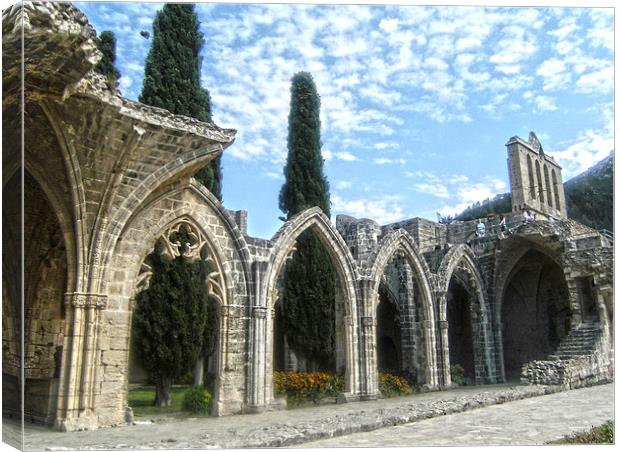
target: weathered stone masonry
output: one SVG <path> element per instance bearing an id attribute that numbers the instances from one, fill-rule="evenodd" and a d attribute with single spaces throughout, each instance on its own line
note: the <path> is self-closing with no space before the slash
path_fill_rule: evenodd
<path id="1" fill-rule="evenodd" d="M 514 137 L 508 143 L 512 193 L 520 192 L 519 204 L 508 218 L 514 232 L 501 241 L 493 230 L 498 220 L 487 218 L 489 237 L 473 238 L 474 222 L 441 224 L 418 218 L 382 226 L 371 220 L 339 216 L 334 226 L 317 207 L 293 217 L 269 240 L 248 237 L 246 212 L 227 210 L 191 175 L 234 142 L 235 132 L 124 99 L 91 69 L 99 58 L 95 33 L 82 13 L 67 3 L 26 3 L 6 10 L 3 16 L 3 205 L 3 411 L 6 415 L 24 409 L 28 418 L 54 424 L 60 430 L 90 429 L 124 423 L 131 415 L 127 402 L 132 307 L 136 293 L 148 283 L 149 270 L 143 261 L 161 239 L 172 253 L 182 252 L 169 235 L 181 225 L 190 229 L 215 268 L 208 281 L 217 303 L 219 330 L 216 358 L 215 414 L 222 415 L 282 408 L 273 391 L 275 310 L 279 278 L 300 234 L 309 229 L 316 233 L 331 256 L 337 274 L 338 360 L 345 374 L 345 390 L 339 401 L 377 398 L 379 364 L 388 362 L 413 376 L 428 391 L 451 388 L 451 361 L 464 365 L 469 383 L 497 383 L 512 377 L 535 383 L 561 384 L 572 387 L 613 378 L 613 252 L 609 238 L 566 218 L 559 166 L 543 154 L 538 140 Z M 23 294 L 20 290 L 20 220 L 24 218 L 25 277 Z M 534 191 L 522 181 L 528 174 L 527 158 L 542 165 L 540 183 L 533 165 Z M 522 225 L 519 210 L 525 206 L 539 213 L 539 221 Z M 21 101 L 20 58 L 25 55 L 24 105 Z M 390 303 L 387 317 L 377 320 L 381 303 Z M 25 401 L 19 401 L 19 385 L 25 385 Z M 21 134 L 21 109 L 24 113 L 24 147 Z M 395 348 L 397 357 L 381 355 Z M 386 339 L 392 349 L 377 346 Z M 540 348 L 529 337 L 545 343 Z M 522 312 L 540 313 L 529 317 Z"/>

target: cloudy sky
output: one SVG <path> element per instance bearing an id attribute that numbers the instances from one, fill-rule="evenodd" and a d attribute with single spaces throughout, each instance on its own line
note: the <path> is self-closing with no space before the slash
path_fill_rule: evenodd
<path id="1" fill-rule="evenodd" d="M 456 214 L 470 204 L 509 190 L 505 144 L 514 134 L 525 138 L 534 129 L 546 151 L 561 163 L 565 181 L 606 156 L 613 148 L 614 17 L 612 8 L 546 8 L 447 6 L 259 5 L 199 4 L 196 8 L 205 39 L 202 68 L 202 83 L 211 93 L 214 123 L 239 130 L 236 141 L 223 157 L 223 198 L 226 208 L 249 210 L 249 234 L 270 238 L 280 226 L 278 200 L 285 160 L 290 78 L 300 70 L 312 72 L 321 98 L 322 148 L 326 173 L 331 185 L 332 215 L 346 214 L 386 223 L 417 216 L 436 220 L 436 213 Z M 140 30 L 152 31 L 152 20 L 162 3 L 82 3 L 77 3 L 98 32 L 111 29 L 117 36 L 117 65 L 122 73 L 121 90 L 126 97 L 136 100 L 141 90 L 144 64 L 151 42 L 140 36 Z"/>

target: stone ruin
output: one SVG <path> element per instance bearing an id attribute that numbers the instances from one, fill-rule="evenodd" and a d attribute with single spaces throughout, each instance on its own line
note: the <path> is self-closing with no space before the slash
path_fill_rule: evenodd
<path id="1" fill-rule="evenodd" d="M 336 362 L 346 381 L 340 402 L 378 398 L 378 369 L 406 372 L 427 390 L 451 389 L 451 365 L 460 364 L 469 385 L 511 381 L 577 387 L 613 379 L 613 238 L 567 218 L 559 166 L 542 149 L 537 139 L 511 138 L 507 145 L 513 207 L 507 218 L 513 233 L 500 240 L 495 217 L 486 218 L 488 235 L 474 237 L 474 222 L 437 223 L 418 218 L 382 226 L 368 219 L 337 216 L 335 227 L 317 207 L 305 211 L 286 222 L 270 240 L 247 236 L 245 211 L 229 211 L 191 175 L 234 143 L 235 132 L 123 98 L 92 70 L 100 56 L 95 32 L 81 12 L 67 3 L 22 3 L 3 13 L 3 317 L 3 415 L 24 411 L 26 419 L 45 422 L 65 431 L 120 425 L 132 418 L 126 400 L 130 371 L 131 318 L 135 295 L 148 283 L 149 271 L 143 262 L 159 239 L 167 243 L 170 254 L 206 249 L 214 270 L 208 281 L 217 304 L 218 340 L 212 364 L 215 376 L 214 411 L 216 415 L 257 412 L 283 406 L 273 393 L 273 369 L 295 366 L 295 357 L 282 346 L 275 314 L 282 271 L 300 233 L 312 229 L 329 252 L 337 275 L 336 306 L 338 328 Z M 183 226 L 196 238 L 191 250 L 179 247 L 169 236 Z M 24 286 L 20 285 L 21 216 L 24 220 Z M 538 214 L 537 221 L 523 225 L 521 211 L 525 206 Z M 26 394 L 22 404 L 19 396 L 21 384 Z M 25 68 L 25 80 L 21 81 L 21 62 Z"/>

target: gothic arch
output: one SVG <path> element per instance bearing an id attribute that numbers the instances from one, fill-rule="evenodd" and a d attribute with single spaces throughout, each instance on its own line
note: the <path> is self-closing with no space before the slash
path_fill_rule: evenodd
<path id="1" fill-rule="evenodd" d="M 345 329 L 344 342 L 346 368 L 345 373 L 345 394 L 359 394 L 359 387 L 357 337 L 357 331 L 358 297 L 355 283 L 358 278 L 358 271 L 354 260 L 345 242 L 327 217 L 319 207 L 313 207 L 298 214 L 284 224 L 271 240 L 273 245 L 268 257 L 259 302 L 267 310 L 266 359 L 266 368 L 264 374 L 264 400 L 268 402 L 273 400 L 272 387 L 272 375 L 271 370 L 273 349 L 272 344 L 273 339 L 274 319 L 273 313 L 277 299 L 276 292 L 277 278 L 283 270 L 285 262 L 293 249 L 297 238 L 307 230 L 313 230 L 317 235 L 330 255 L 332 263 L 335 267 L 339 282 L 344 294 L 344 325 Z"/>
<path id="2" fill-rule="evenodd" d="M 541 204 L 544 204 L 544 190 L 543 181 L 541 175 L 540 165 L 538 160 L 536 160 L 535 165 L 536 174 L 537 186 L 538 193 Z"/>
<path id="3" fill-rule="evenodd" d="M 330 255 L 340 277 L 348 298 L 346 316 L 356 316 L 356 289 L 354 283 L 358 277 L 357 266 L 344 240 L 336 230 L 326 215 L 317 207 L 313 207 L 302 212 L 292 218 L 282 226 L 272 238 L 273 247 L 269 253 L 267 275 L 265 279 L 264 293 L 269 302 L 266 306 L 271 308 L 275 301 L 271 293 L 275 287 L 276 279 L 282 270 L 284 262 L 292 250 L 298 237 L 307 230 L 312 229 L 320 239 Z"/>
<path id="4" fill-rule="evenodd" d="M 543 359 L 557 348 L 559 342 L 568 332 L 573 321 L 571 310 L 573 302 L 565 269 L 559 257 L 563 251 L 545 247 L 526 237 L 514 236 L 506 240 L 500 259 L 496 264 L 494 290 L 496 301 L 494 316 L 496 343 L 498 354 L 496 362 L 502 376 L 508 380 L 518 379 L 522 365 L 532 360 Z"/>
<path id="5" fill-rule="evenodd" d="M 531 158 L 528 154 L 527 157 L 527 163 L 528 179 L 529 187 L 528 187 L 530 198 L 531 199 L 535 200 L 536 198 L 536 190 L 533 173 L 532 168 L 532 163 Z"/>
<path id="6" fill-rule="evenodd" d="M 547 204 L 551 207 L 553 207 L 553 201 L 550 181 L 548 168 L 546 164 L 544 164 L 543 167 L 544 179 L 546 188 Z"/>
<path id="7" fill-rule="evenodd" d="M 368 306 L 364 307 L 365 315 L 371 318 L 375 317 L 379 299 L 377 295 L 382 276 L 387 266 L 397 252 L 402 252 L 410 267 L 419 286 L 424 317 L 424 338 L 426 365 L 425 374 L 425 384 L 432 388 L 438 384 L 437 375 L 436 336 L 435 331 L 436 321 L 433 306 L 433 296 L 431 288 L 431 274 L 425 261 L 419 252 L 414 240 L 408 232 L 402 229 L 398 229 L 387 234 L 381 241 L 376 253 L 370 260 Z"/>
<path id="8" fill-rule="evenodd" d="M 403 252 L 421 286 L 422 290 L 426 321 L 427 320 L 434 322 L 434 316 L 432 306 L 432 295 L 430 279 L 431 273 L 424 259 L 419 252 L 414 240 L 409 233 L 402 229 L 398 229 L 389 233 L 380 242 L 377 252 L 371 260 L 370 274 L 371 288 L 375 293 L 378 289 L 382 274 L 396 252 L 401 251 Z M 376 309 L 376 303 L 370 307 Z"/>
<path id="9" fill-rule="evenodd" d="M 558 184 L 555 170 L 553 169 L 552 168 L 551 172 L 553 188 L 555 202 L 555 206 L 556 210 L 561 211 L 560 199 L 559 194 L 558 188 Z"/>
<path id="10" fill-rule="evenodd" d="M 152 251 L 157 240 L 171 228 L 181 223 L 188 224 L 201 235 L 217 270 L 209 280 L 210 292 L 216 296 L 218 311 L 217 373 L 214 397 L 214 410 L 219 414 L 228 414 L 240 411 L 245 394 L 241 392 L 245 381 L 245 372 L 238 372 L 226 377 L 235 383 L 231 389 L 223 386 L 223 374 L 231 370 L 231 354 L 247 354 L 246 345 L 247 337 L 242 335 L 243 344 L 234 344 L 233 332 L 229 322 L 231 317 L 247 318 L 249 311 L 248 296 L 249 280 L 246 264 L 248 257 L 244 239 L 231 217 L 205 188 L 193 180 L 185 180 L 168 188 L 152 199 L 135 214 L 127 224 L 105 261 L 105 267 L 110 270 L 103 274 L 106 280 L 101 287 L 108 295 L 108 307 L 102 313 L 107 316 L 122 316 L 126 319 L 122 328 L 115 332 L 103 329 L 100 341 L 115 340 L 118 345 L 117 370 L 123 373 L 123 380 L 118 382 L 117 392 L 122 394 L 115 409 L 123 413 L 125 409 L 129 362 L 129 349 L 131 330 L 132 301 L 145 275 L 143 263 L 147 255 Z M 246 331 L 248 324 L 242 324 L 237 327 Z"/>
<path id="11" fill-rule="evenodd" d="M 447 295 L 452 278 L 456 277 L 465 290 L 473 292 L 469 301 L 470 311 L 474 312 L 475 316 L 472 320 L 476 327 L 473 335 L 474 357 L 476 373 L 486 383 L 495 381 L 496 375 L 493 361 L 489 353 L 492 345 L 491 311 L 485 289 L 484 281 L 476 263 L 475 256 L 470 247 L 464 244 L 460 244 L 450 249 L 443 258 L 437 274 L 437 288 L 440 295 L 438 301 L 439 321 L 447 326 L 442 330 L 441 343 L 444 382 L 448 381 L 450 359 L 447 341 L 448 315 Z"/>

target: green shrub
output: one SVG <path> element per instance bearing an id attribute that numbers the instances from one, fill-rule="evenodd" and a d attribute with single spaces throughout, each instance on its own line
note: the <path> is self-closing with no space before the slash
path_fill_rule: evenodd
<path id="1" fill-rule="evenodd" d="M 613 436 L 614 422 L 611 420 L 598 427 L 593 427 L 590 431 L 579 433 L 565 437 L 559 440 L 553 441 L 549 444 L 614 444 Z"/>
<path id="2" fill-rule="evenodd" d="M 201 386 L 193 386 L 186 391 L 183 401 L 183 410 L 191 413 L 204 414 L 209 413 L 212 405 L 212 396 L 208 391 Z"/>
<path id="3" fill-rule="evenodd" d="M 461 365 L 457 364 L 450 366 L 450 371 L 452 383 L 456 384 L 457 385 L 463 385 L 465 384 L 464 373 L 464 369 Z"/>
<path id="4" fill-rule="evenodd" d="M 409 395 L 413 393 L 413 391 L 406 378 L 399 376 L 387 373 L 379 373 L 379 389 L 381 393 L 384 397 L 392 397 L 402 395 Z"/>

